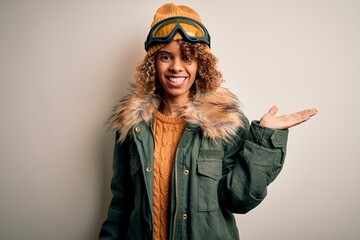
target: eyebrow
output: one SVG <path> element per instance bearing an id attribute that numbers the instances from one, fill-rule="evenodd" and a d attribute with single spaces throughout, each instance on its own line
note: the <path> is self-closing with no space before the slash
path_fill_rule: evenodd
<path id="1" fill-rule="evenodd" d="M 163 54 L 168 54 L 172 55 L 173 53 L 163 50 L 161 50 L 157 53 L 160 54 L 162 53 Z"/>

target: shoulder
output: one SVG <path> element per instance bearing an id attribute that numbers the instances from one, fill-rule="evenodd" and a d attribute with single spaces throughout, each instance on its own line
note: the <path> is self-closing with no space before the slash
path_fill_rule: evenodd
<path id="1" fill-rule="evenodd" d="M 208 93 L 202 93 L 194 95 L 194 100 L 184 106 L 181 110 L 182 116 L 187 122 L 198 125 L 202 129 L 203 135 L 213 140 L 219 140 L 230 141 L 238 135 L 238 131 L 247 127 L 248 123 L 247 119 L 240 108 L 240 104 L 236 96 L 227 89 L 225 88 L 218 88 L 216 91 Z"/>
<path id="2" fill-rule="evenodd" d="M 112 113 L 108 121 L 109 126 L 111 130 L 117 131 L 119 135 L 119 141 L 124 141 L 126 137 L 130 134 L 132 127 L 141 122 L 150 122 L 153 118 L 154 113 L 159 106 L 159 99 L 155 96 L 142 91 L 133 86 L 132 87 L 131 92 L 120 100 L 118 104 L 114 108 Z"/>

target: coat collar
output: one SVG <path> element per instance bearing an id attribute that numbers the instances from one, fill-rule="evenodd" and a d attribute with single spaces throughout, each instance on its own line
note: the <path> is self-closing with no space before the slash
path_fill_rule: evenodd
<path id="1" fill-rule="evenodd" d="M 196 94 L 191 102 L 183 106 L 179 106 L 178 110 L 181 116 L 187 123 L 199 126 L 204 136 L 214 140 L 219 140 L 229 141 L 235 136 L 238 129 L 244 127 L 243 119 L 244 117 L 239 107 L 237 97 L 225 88 L 219 88 L 215 91 L 207 94 L 202 93 Z M 135 88 L 133 88 L 130 94 L 124 97 L 114 109 L 113 113 L 109 120 L 112 129 L 118 131 L 120 135 L 119 141 L 124 141 L 127 136 L 131 134 L 131 129 L 136 125 L 143 121 L 149 123 L 152 121 L 154 114 L 159 107 L 160 101 L 156 95 L 145 93 Z"/>

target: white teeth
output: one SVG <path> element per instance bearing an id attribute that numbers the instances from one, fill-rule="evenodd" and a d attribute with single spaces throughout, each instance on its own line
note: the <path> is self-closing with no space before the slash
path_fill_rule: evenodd
<path id="1" fill-rule="evenodd" d="M 176 83 L 179 83 L 185 80 L 185 77 L 181 77 L 177 78 L 173 77 L 168 77 L 169 81 Z"/>

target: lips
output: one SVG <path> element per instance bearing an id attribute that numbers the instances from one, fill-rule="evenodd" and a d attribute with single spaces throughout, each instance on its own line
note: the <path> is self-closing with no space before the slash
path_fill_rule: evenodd
<path id="1" fill-rule="evenodd" d="M 184 85 L 186 78 L 187 77 L 175 77 L 169 76 L 167 77 L 168 83 L 169 85 L 173 87 L 180 87 Z"/>

